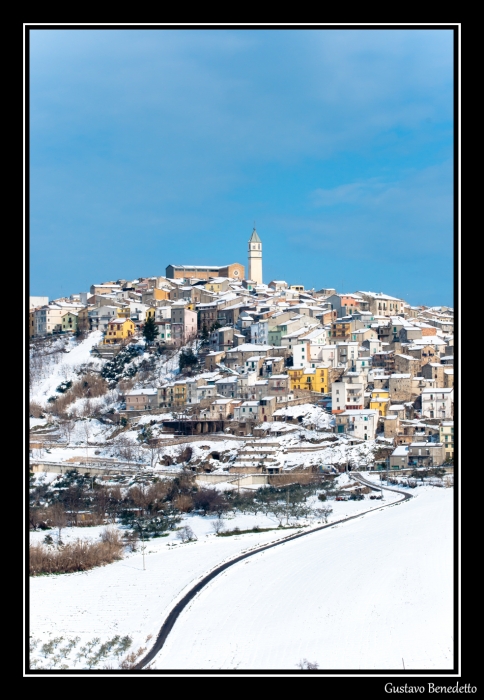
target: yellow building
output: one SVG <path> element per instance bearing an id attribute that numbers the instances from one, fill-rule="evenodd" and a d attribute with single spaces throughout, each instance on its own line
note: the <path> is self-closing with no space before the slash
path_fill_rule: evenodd
<path id="1" fill-rule="evenodd" d="M 314 367 L 316 368 L 296 369 L 287 368 L 287 373 L 290 379 L 290 390 L 292 391 L 298 389 L 322 393 L 329 393 L 329 386 L 328 367 Z"/>
<path id="2" fill-rule="evenodd" d="M 439 442 L 445 445 L 445 449 L 446 459 L 453 459 L 454 451 L 454 421 L 443 421 L 439 428 Z"/>
<path id="3" fill-rule="evenodd" d="M 29 338 L 35 335 L 35 309 L 29 311 Z"/>
<path id="4" fill-rule="evenodd" d="M 227 290 L 228 286 L 227 279 L 225 278 L 212 278 L 207 283 L 203 285 L 208 291 L 219 293 Z"/>
<path id="5" fill-rule="evenodd" d="M 163 406 L 174 408 L 184 406 L 186 403 L 186 382 L 181 381 L 166 385 L 160 388 L 160 401 Z"/>
<path id="6" fill-rule="evenodd" d="M 369 408 L 371 409 L 378 410 L 380 416 L 386 416 L 390 404 L 389 391 L 387 390 L 373 390 L 371 393 L 370 404 Z"/>
<path id="7" fill-rule="evenodd" d="M 129 319 L 119 318 L 109 322 L 107 331 L 106 332 L 104 340 L 104 344 L 113 344 L 121 342 L 134 335 L 135 328 L 134 323 Z"/>
<path id="8" fill-rule="evenodd" d="M 152 291 L 153 298 L 156 300 L 166 300 L 170 298 L 170 293 L 168 290 L 164 289 L 154 288 Z"/>
<path id="9" fill-rule="evenodd" d="M 131 314 L 129 305 L 125 305 L 127 306 L 119 307 L 117 313 L 118 318 L 130 318 L 130 314 Z"/>
<path id="10" fill-rule="evenodd" d="M 154 321 L 155 317 L 155 308 L 153 307 L 149 307 L 146 311 L 145 317 L 145 321 L 146 321 L 150 318 L 153 318 Z"/>

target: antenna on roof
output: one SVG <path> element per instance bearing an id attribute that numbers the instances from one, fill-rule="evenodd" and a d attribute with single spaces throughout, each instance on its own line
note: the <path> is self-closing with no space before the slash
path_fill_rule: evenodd
<path id="1" fill-rule="evenodd" d="M 253 230 L 257 229 L 256 228 L 256 221 L 254 220 Z"/>

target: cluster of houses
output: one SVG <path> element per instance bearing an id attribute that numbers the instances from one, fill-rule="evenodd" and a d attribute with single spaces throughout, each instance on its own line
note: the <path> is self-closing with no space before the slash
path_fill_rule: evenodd
<path id="1" fill-rule="evenodd" d="M 412 306 L 405 301 L 380 292 L 337 293 L 335 289 L 308 290 L 276 279 L 268 284 L 244 278 L 244 266 L 236 263 L 222 267 L 168 266 L 165 276 L 106 282 L 92 285 L 90 291 L 55 300 L 32 296 L 29 320 L 30 337 L 54 333 L 99 330 L 103 332 L 103 345 L 118 348 L 134 339 L 150 317 L 159 329 L 156 343 L 180 348 L 196 337 L 203 340 L 197 372 L 157 387 L 134 389 L 126 394 L 126 411 L 147 411 L 166 407 L 178 415 L 180 421 L 189 416 L 203 433 L 208 424 L 240 434 L 253 434 L 254 426 L 280 420 L 285 406 L 316 402 L 334 415 L 336 434 L 345 434 L 356 442 L 375 439 L 378 434 L 396 449 L 390 459 L 392 466 L 433 466 L 453 459 L 453 308 Z"/>

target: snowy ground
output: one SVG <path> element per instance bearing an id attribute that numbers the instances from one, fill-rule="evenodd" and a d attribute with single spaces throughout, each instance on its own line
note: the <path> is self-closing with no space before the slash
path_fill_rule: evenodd
<path id="1" fill-rule="evenodd" d="M 92 331 L 80 342 L 73 336 L 63 336 L 53 339 L 51 343 L 42 348 L 36 347 L 34 351 L 37 355 L 32 362 L 32 384 L 30 388 L 30 401 L 37 403 L 44 407 L 48 406 L 49 397 L 58 395 L 55 390 L 63 381 L 78 381 L 80 367 L 93 369 L 98 372 L 107 361 L 91 354 L 91 349 L 102 341 L 103 335 L 102 331 Z M 163 355 L 151 355 L 145 352 L 131 360 L 132 365 L 139 365 L 144 360 L 152 361 L 152 374 L 157 384 L 163 384 L 179 379 L 179 349 L 170 357 Z M 110 395 L 89 399 L 93 409 L 116 404 L 116 391 Z M 153 384 L 153 379 L 147 380 L 141 379 L 139 375 L 135 375 L 134 382 L 134 388 L 140 388 Z M 70 405 L 68 412 L 82 410 L 85 399 L 79 399 Z M 140 338 L 135 342 L 141 346 L 145 345 L 144 339 Z M 196 351 L 195 342 L 189 345 Z"/>
<path id="2" fill-rule="evenodd" d="M 356 445 L 349 445 L 346 436 L 338 436 L 337 440 L 316 444 L 310 440 L 321 439 L 323 434 L 317 431 L 298 428 L 294 432 L 284 436 L 263 438 L 263 442 L 272 442 L 280 448 L 277 458 L 285 470 L 291 470 L 297 467 L 308 467 L 323 465 L 339 465 L 348 463 L 363 469 L 372 464 L 378 443 L 372 439 Z M 99 457 L 117 457 L 116 444 L 128 441 L 137 448 L 134 460 L 140 464 L 150 465 L 150 451 L 139 445 L 138 439 L 140 432 L 133 426 L 111 439 L 111 434 L 117 430 L 117 426 L 110 424 L 104 424 L 94 419 L 75 420 L 67 445 L 64 427 L 60 426 L 62 444 L 51 445 L 49 454 L 42 448 L 35 449 L 32 456 L 37 460 L 41 459 L 49 461 L 65 461 L 77 456 L 84 459 L 95 454 Z M 192 461 L 204 459 L 213 451 L 225 454 L 225 460 L 235 457 L 238 450 L 244 447 L 246 440 L 223 439 L 223 434 L 216 441 L 208 436 L 201 436 L 199 440 L 188 443 L 193 452 Z M 136 425 L 147 425 L 154 421 L 155 425 L 148 425 L 155 438 L 168 439 L 173 436 L 163 433 L 162 423 L 170 414 L 142 416 Z M 165 456 L 176 457 L 180 450 L 180 444 L 161 448 L 159 458 Z M 227 463 L 214 461 L 210 464 L 213 469 L 227 467 Z M 97 445 L 86 450 L 86 440 Z M 54 418 L 51 426 L 56 427 L 56 422 Z M 250 435 L 246 441 L 253 441 Z"/>
<path id="3" fill-rule="evenodd" d="M 93 331 L 80 343 L 73 337 L 59 337 L 54 344 L 64 349 L 60 357 L 46 356 L 43 361 L 43 368 L 30 391 L 30 400 L 43 406 L 47 405 L 47 399 L 51 396 L 56 395 L 56 387 L 65 380 L 74 380 L 78 378 L 76 372 L 81 365 L 91 363 L 95 366 L 101 366 L 101 360 L 94 358 L 90 353 L 92 347 L 100 342 L 103 336 L 102 331 Z"/>
<path id="4" fill-rule="evenodd" d="M 157 636 L 164 615 L 182 591 L 213 567 L 247 549 L 288 535 L 295 530 L 287 529 L 217 538 L 211 524 L 217 519 L 212 516 L 187 515 L 179 527 L 189 524 L 199 539 L 195 542 L 181 544 L 175 531 L 164 537 L 146 542 L 146 570 L 144 571 L 141 551 L 129 554 L 121 561 L 82 573 L 34 577 L 30 579 L 31 636 L 41 641 L 33 655 L 41 666 L 50 667 L 40 653 L 40 646 L 51 638 L 61 636 L 66 640 L 79 636 L 81 645 L 98 636 L 103 642 L 117 634 L 132 636 L 134 649 L 146 645 L 147 635 Z M 251 529 L 256 526 L 263 528 L 277 528 L 277 519 L 258 513 L 225 518 L 227 528 Z M 331 521 L 378 506 L 378 502 L 366 499 L 361 501 L 329 502 L 334 510 L 329 517 Z M 67 542 L 77 538 L 97 539 L 103 527 L 88 528 L 65 528 L 62 532 L 62 541 Z M 67 659 L 70 668 L 83 668 L 83 662 L 76 662 L 74 657 Z M 31 542 L 43 541 L 45 533 L 31 533 Z M 340 477 L 341 486 L 350 479 L 346 474 Z M 388 499 L 397 500 L 401 497 L 394 494 Z M 56 539 L 56 530 L 51 530 L 50 534 Z"/>
<path id="5" fill-rule="evenodd" d="M 362 518 L 308 536 L 256 555 L 228 569 L 206 587 L 180 616 L 153 666 L 159 669 L 294 669 L 303 658 L 318 663 L 320 669 L 364 669 L 401 670 L 404 663 L 406 669 L 449 669 L 453 667 L 452 532 L 452 508 L 453 490 L 424 487 L 413 491 L 415 497 L 408 502 L 366 515 Z"/>

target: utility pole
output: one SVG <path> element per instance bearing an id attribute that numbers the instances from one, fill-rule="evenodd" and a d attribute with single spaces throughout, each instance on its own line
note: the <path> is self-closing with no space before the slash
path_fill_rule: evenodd
<path id="1" fill-rule="evenodd" d="M 142 546 L 143 569 L 144 571 L 145 569 L 145 552 L 144 533 L 144 529 L 140 524 L 139 528 L 141 532 Z"/>

